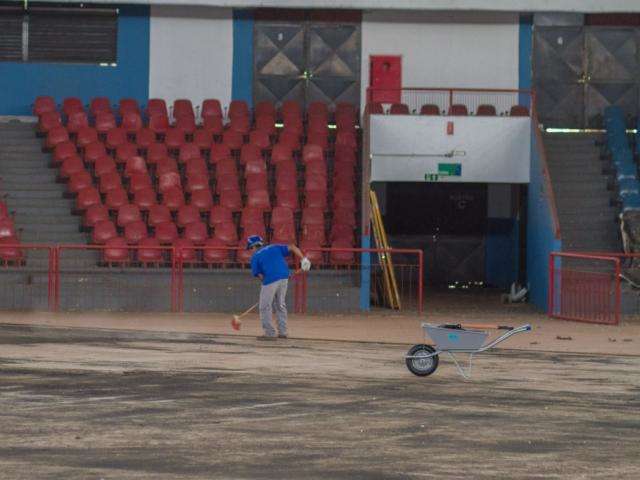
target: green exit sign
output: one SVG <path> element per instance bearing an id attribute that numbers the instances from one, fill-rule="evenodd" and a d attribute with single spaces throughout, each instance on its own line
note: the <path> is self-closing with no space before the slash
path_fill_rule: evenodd
<path id="1" fill-rule="evenodd" d="M 461 164 L 455 163 L 438 163 L 438 174 L 445 176 L 461 176 L 461 172 L 462 168 Z"/>
<path id="2" fill-rule="evenodd" d="M 431 174 L 427 173 L 424 177 L 424 180 L 428 182 L 437 182 L 439 179 L 439 175 L 437 174 Z"/>

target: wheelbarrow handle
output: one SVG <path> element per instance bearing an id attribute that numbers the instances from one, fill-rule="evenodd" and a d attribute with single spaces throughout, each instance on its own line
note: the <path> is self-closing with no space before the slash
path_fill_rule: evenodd
<path id="1" fill-rule="evenodd" d="M 485 329 L 508 330 L 512 330 L 515 328 L 511 326 L 489 324 L 464 323 L 460 326 L 467 329 L 477 329 L 481 330 Z"/>

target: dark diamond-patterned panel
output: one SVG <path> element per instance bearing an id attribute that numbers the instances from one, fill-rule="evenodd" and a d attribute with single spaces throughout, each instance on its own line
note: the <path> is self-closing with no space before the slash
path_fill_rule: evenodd
<path id="1" fill-rule="evenodd" d="M 277 26 L 261 26 L 256 29 L 254 62 L 257 75 L 300 75 L 305 69 L 304 48 L 304 31 L 299 25 L 279 25 Z"/>
<path id="2" fill-rule="evenodd" d="M 544 28 L 538 27 L 535 32 L 534 61 L 534 75 L 536 80 L 557 81 L 564 83 L 570 83 L 579 79 L 584 71 L 584 36 L 583 29 L 579 27 L 550 27 Z"/>
<path id="3" fill-rule="evenodd" d="M 591 81 L 612 80 L 617 82 L 624 81 L 631 81 L 638 76 L 638 44 L 634 29 L 628 28 L 611 28 L 594 27 L 586 29 L 586 43 L 588 54 L 589 73 Z"/>
<path id="4" fill-rule="evenodd" d="M 584 87 L 580 84 L 575 83 L 573 84 L 560 84 L 538 85 L 536 92 L 536 101 L 540 119 L 546 126 L 553 127 L 580 128 L 584 125 Z"/>
<path id="5" fill-rule="evenodd" d="M 621 107 L 628 118 L 635 117 L 639 105 L 638 88 L 638 83 L 600 83 L 590 82 L 586 90 L 586 110 L 585 114 L 588 128 L 603 128 L 603 112 L 606 107 L 612 105 L 616 105 Z"/>
<path id="6" fill-rule="evenodd" d="M 327 26 L 314 26 L 309 28 L 309 69 L 315 75 L 353 76 L 360 70 L 359 28 L 354 25 L 346 25 L 333 27 Z"/>

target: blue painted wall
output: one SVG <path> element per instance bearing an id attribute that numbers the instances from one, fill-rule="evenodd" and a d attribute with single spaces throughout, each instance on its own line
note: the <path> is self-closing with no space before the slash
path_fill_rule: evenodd
<path id="1" fill-rule="evenodd" d="M 233 60 L 232 83 L 232 100 L 245 100 L 251 107 L 253 98 L 252 94 L 253 80 L 253 10 L 234 10 L 233 19 Z"/>
<path id="2" fill-rule="evenodd" d="M 549 277 L 549 271 L 548 266 L 550 253 L 554 251 L 560 251 L 562 247 L 561 240 L 555 236 L 549 193 L 545 184 L 540 154 L 536 141 L 534 127 L 532 125 L 531 154 L 531 170 L 528 194 L 527 243 L 527 279 L 530 291 L 529 297 L 531 302 L 541 309 L 547 309 L 547 301 Z"/>
<path id="3" fill-rule="evenodd" d="M 26 63 L 0 62 L 0 115 L 30 115 L 34 98 L 39 95 L 52 95 L 59 103 L 64 97 L 78 96 L 85 102 L 96 96 L 107 96 L 115 101 L 124 97 L 132 97 L 143 103 L 148 99 L 149 85 L 149 55 L 150 23 L 148 6 L 121 6 L 118 22 L 118 59 L 116 67 L 102 67 L 95 65 L 52 63 Z"/>
<path id="4" fill-rule="evenodd" d="M 519 89 L 532 89 L 532 62 L 533 30 L 533 19 L 532 15 L 521 15 L 519 29 L 519 63 L 518 67 L 519 77 Z M 519 104 L 530 106 L 530 97 L 525 94 L 519 94 Z"/>

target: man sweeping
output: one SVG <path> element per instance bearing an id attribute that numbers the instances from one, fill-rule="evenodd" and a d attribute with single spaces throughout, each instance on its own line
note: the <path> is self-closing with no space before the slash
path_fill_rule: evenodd
<path id="1" fill-rule="evenodd" d="M 272 324 L 272 308 L 276 311 L 278 333 L 277 338 L 287 338 L 287 319 L 286 296 L 290 271 L 285 258 L 292 253 L 301 261 L 301 270 L 308 271 L 312 264 L 295 244 L 281 245 L 276 244 L 266 245 L 260 235 L 249 236 L 247 243 L 247 250 L 254 250 L 251 260 L 251 267 L 253 276 L 259 278 L 262 283 L 259 301 L 259 311 L 262 327 L 264 331 L 264 339 L 271 339 L 276 338 L 276 332 Z"/>

